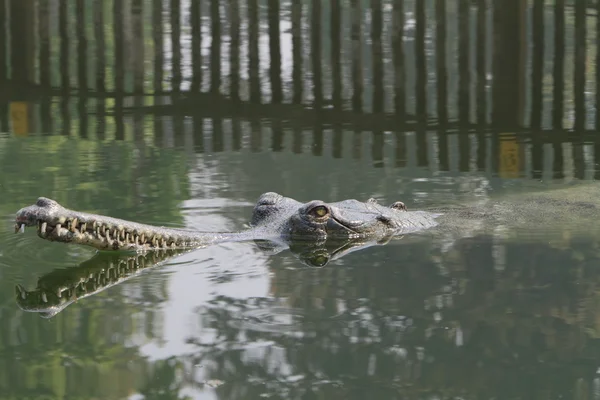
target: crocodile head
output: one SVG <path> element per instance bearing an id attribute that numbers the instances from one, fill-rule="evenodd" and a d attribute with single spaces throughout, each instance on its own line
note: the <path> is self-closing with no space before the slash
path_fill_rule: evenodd
<path id="1" fill-rule="evenodd" d="M 374 198 L 363 202 L 354 199 L 328 203 L 318 200 L 302 203 L 273 192 L 269 192 L 262 195 L 255 206 L 252 218 L 252 226 L 258 229 L 276 229 L 282 236 L 295 240 L 299 240 L 365 238 L 363 237 L 380 238 L 396 234 L 402 234 L 432 227 L 436 225 L 435 218 L 440 215 L 421 211 L 408 212 L 403 202 L 396 202 L 388 206 L 381 206 Z"/>

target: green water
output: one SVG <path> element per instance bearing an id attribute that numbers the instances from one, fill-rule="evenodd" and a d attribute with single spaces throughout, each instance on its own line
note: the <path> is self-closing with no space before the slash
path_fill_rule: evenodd
<path id="1" fill-rule="evenodd" d="M 1 139 L 0 143 L 2 215 L 4 227 L 0 236 L 1 372 L 3 393 L 14 398 L 124 398 L 137 392 L 150 398 L 338 398 L 421 398 L 462 396 L 468 398 L 579 398 L 577 393 L 594 393 L 598 365 L 598 297 L 596 285 L 600 280 L 598 243 L 589 234 L 553 235 L 552 241 L 544 240 L 544 227 L 527 239 L 515 240 L 499 232 L 473 235 L 450 242 L 435 237 L 406 238 L 351 253 L 320 268 L 310 268 L 289 251 L 270 256 L 253 243 L 222 244 L 171 258 L 97 294 L 75 301 L 50 319 L 17 307 L 15 284 L 33 291 L 39 278 L 85 267 L 104 268 L 119 259 L 93 257 L 94 250 L 43 241 L 30 231 L 18 236 L 13 233 L 14 212 L 43 194 L 71 207 L 152 223 L 206 230 L 233 230 L 242 228 L 250 215 L 252 203 L 263 190 L 275 190 L 304 200 L 378 197 L 387 202 L 402 198 L 413 210 L 421 204 L 443 205 L 452 197 L 476 202 L 501 192 L 526 193 L 544 186 L 524 180 L 501 180 L 496 189 L 484 188 L 485 177 L 442 174 L 410 178 L 370 167 L 367 161 L 271 152 L 194 153 L 182 148 L 158 148 L 135 142 L 96 141 L 52 136 Z M 553 187 L 571 186 L 554 181 Z"/>

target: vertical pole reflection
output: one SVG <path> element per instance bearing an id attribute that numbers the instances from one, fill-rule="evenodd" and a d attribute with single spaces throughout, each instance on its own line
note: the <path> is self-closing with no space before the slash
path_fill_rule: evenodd
<path id="1" fill-rule="evenodd" d="M 88 137 L 88 117 L 87 106 L 88 100 L 87 96 L 88 88 L 88 78 L 87 73 L 88 67 L 87 63 L 88 59 L 87 54 L 88 51 L 87 40 L 85 32 L 85 9 L 84 0 L 76 0 L 76 9 L 77 21 L 76 25 L 77 45 L 78 86 L 78 90 L 81 96 L 78 100 L 77 105 L 79 121 L 80 122 L 79 131 L 81 137 L 86 138 Z"/>
<path id="2" fill-rule="evenodd" d="M 7 58 L 7 48 L 6 43 L 7 35 L 6 35 L 8 23 L 6 9 L 8 0 L 0 0 L 0 81 L 8 79 Z M 8 104 L 0 104 L 0 130 L 6 133 L 9 129 L 8 110 Z"/>
<path id="3" fill-rule="evenodd" d="M 586 13 L 587 1 L 581 0 L 575 2 L 575 40 L 574 44 L 575 48 L 574 67 L 574 98 L 575 116 L 574 127 L 576 132 L 584 131 L 586 123 L 585 99 L 586 69 Z"/>
<path id="4" fill-rule="evenodd" d="M 435 6 L 436 16 L 436 64 L 437 86 L 437 114 L 440 124 L 446 123 L 448 118 L 447 109 L 447 79 L 448 81 L 446 62 L 447 62 L 446 45 L 447 38 L 446 7 L 446 0 L 436 0 Z"/>
<path id="5" fill-rule="evenodd" d="M 114 0 L 113 7 L 113 19 L 114 23 L 113 27 L 113 31 L 115 51 L 115 78 L 115 110 L 114 114 L 116 131 L 115 132 L 115 136 L 117 140 L 123 140 L 124 138 L 123 104 L 124 100 L 124 53 L 123 18 L 123 3 L 117 0 Z"/>
<path id="6" fill-rule="evenodd" d="M 596 50 L 596 71 L 595 77 L 596 81 L 595 112 L 595 127 L 596 131 L 600 130 L 600 51 Z M 596 134 L 594 144 L 594 158 L 595 164 L 594 179 L 599 180 L 600 178 L 600 157 L 600 135 Z M 598 16 L 596 19 L 596 43 L 600 43 L 600 1 L 596 1 L 596 15 Z"/>
<path id="7" fill-rule="evenodd" d="M 469 14 L 470 0 L 459 0 L 458 24 L 459 26 L 459 53 L 458 57 L 459 71 L 459 121 L 463 124 L 468 124 L 470 119 L 470 64 L 469 62 L 470 54 L 469 25 L 470 21 Z"/>
<path id="8" fill-rule="evenodd" d="M 144 88 L 145 65 L 144 61 L 145 55 L 144 48 L 145 44 L 143 26 L 143 0 L 132 0 L 131 6 L 132 24 L 132 42 L 134 85 L 134 104 L 136 110 L 133 115 L 133 122 L 134 140 L 138 143 L 142 143 L 144 135 L 143 120 L 143 112 L 142 112 Z"/>
<path id="9" fill-rule="evenodd" d="M 280 7 L 279 0 L 268 0 L 268 29 L 269 43 L 270 65 L 270 75 L 272 102 L 276 104 L 281 103 L 282 99 L 281 64 L 280 25 L 279 24 L 280 14 L 279 9 Z"/>
<path id="10" fill-rule="evenodd" d="M 67 6 L 66 2 L 59 2 L 59 21 L 60 59 L 60 70 L 62 94 L 60 105 L 62 124 L 62 135 L 69 135 L 71 128 L 71 120 L 69 110 L 69 96 L 70 86 L 69 63 L 70 59 L 69 48 L 68 25 Z"/>
<path id="11" fill-rule="evenodd" d="M 554 54 L 553 77 L 553 98 L 552 125 L 555 130 L 561 130 L 563 127 L 564 105 L 564 66 L 565 44 L 565 0 L 555 0 L 554 11 Z M 564 157 L 562 144 L 557 134 L 553 139 L 553 175 L 554 179 L 560 179 L 564 178 Z"/>
<path id="12" fill-rule="evenodd" d="M 292 49 L 292 65 L 293 103 L 297 104 L 301 104 L 303 99 L 303 70 L 302 65 L 303 61 L 302 36 L 301 20 L 302 22 L 302 1 L 293 1 L 291 5 L 291 17 Z"/>
<path id="13" fill-rule="evenodd" d="M 486 15 L 488 6 L 487 0 L 477 0 L 476 53 L 477 89 L 476 87 L 477 97 L 477 105 L 476 109 L 477 117 L 477 122 L 480 127 L 484 126 L 487 121 L 487 106 L 486 83 L 486 59 L 487 37 Z"/>
<path id="14" fill-rule="evenodd" d="M 542 98 L 542 88 L 544 53 L 544 23 L 543 19 L 544 9 L 544 0 L 534 0 L 532 12 L 532 36 L 533 42 L 532 59 L 531 82 L 531 109 L 530 124 L 533 136 L 531 149 L 532 165 L 532 177 L 540 180 L 542 173 L 543 144 L 541 138 Z"/>
<path id="15" fill-rule="evenodd" d="M 261 89 L 260 84 L 259 45 L 258 47 L 259 33 L 258 6 L 258 0 L 248 0 L 248 68 L 250 92 L 250 101 L 254 103 L 261 103 Z"/>
<path id="16" fill-rule="evenodd" d="M 230 71 L 230 96 L 232 100 L 237 101 L 239 100 L 240 76 L 239 74 L 240 70 L 240 26 L 241 24 L 239 10 L 239 0 L 229 0 L 229 8 L 230 16 L 229 14 L 230 26 L 230 62 L 231 66 Z M 239 128 L 239 123 L 237 125 Z"/>
<path id="17" fill-rule="evenodd" d="M 373 113 L 381 113 L 383 110 L 384 101 L 383 70 L 383 59 L 382 44 L 381 40 L 383 24 L 382 13 L 382 7 L 381 0 L 371 0 L 372 15 L 371 28 L 371 37 L 373 72 Z M 373 144 L 377 143 L 383 145 L 382 141 L 376 140 Z"/>
<path id="18" fill-rule="evenodd" d="M 586 70 L 586 18 L 587 1 L 581 0 L 574 3 L 575 11 L 575 34 L 574 81 L 574 103 L 575 113 L 574 128 L 577 138 L 572 147 L 574 164 L 574 176 L 578 179 L 583 179 L 585 171 L 584 149 L 582 141 L 586 125 L 586 104 L 585 100 Z"/>
<path id="19" fill-rule="evenodd" d="M 415 18 L 416 22 L 415 31 L 415 46 L 416 68 L 416 107 L 417 119 L 422 122 L 426 121 L 427 117 L 426 100 L 427 71 L 426 67 L 425 44 L 425 27 L 426 23 L 425 8 L 425 1 L 416 1 Z"/>
<path id="20" fill-rule="evenodd" d="M 163 68 L 164 63 L 163 52 L 164 45 L 163 40 L 163 19 L 162 15 L 163 7 L 163 0 L 152 0 L 152 32 L 154 56 L 153 65 L 153 88 L 155 95 L 158 94 L 160 96 L 155 97 L 155 105 L 160 105 L 162 102 L 163 82 L 164 79 Z M 154 142 L 157 147 L 160 147 L 164 141 L 164 133 L 162 123 L 162 117 L 157 113 L 153 116 L 154 134 Z M 196 125 L 194 126 L 198 129 Z"/>
<path id="21" fill-rule="evenodd" d="M 393 0 L 392 35 L 392 48 L 394 71 L 394 110 L 399 120 L 403 120 L 405 115 L 405 62 L 403 42 L 404 30 L 404 0 Z"/>
<path id="22" fill-rule="evenodd" d="M 448 149 L 448 136 L 445 128 L 448 118 L 447 98 L 448 100 L 447 83 L 448 79 L 447 74 L 447 56 L 446 52 L 447 32 L 447 25 L 446 0 L 436 0 L 435 6 L 436 18 L 436 64 L 437 86 L 437 112 L 439 129 L 437 133 L 438 141 L 438 161 L 443 172 L 449 170 Z"/>
<path id="23" fill-rule="evenodd" d="M 479 171 L 484 171 L 486 167 L 487 146 L 487 142 L 484 128 L 487 123 L 487 93 L 486 86 L 487 82 L 486 73 L 486 65 L 487 31 L 486 17 L 488 9 L 488 5 L 487 0 L 477 0 L 476 55 L 476 71 L 477 76 L 476 99 L 476 111 L 478 128 L 477 131 L 477 167 Z"/>
<path id="24" fill-rule="evenodd" d="M 565 44 L 565 0 L 555 0 L 554 13 L 554 53 L 553 76 L 553 100 L 552 125 L 554 129 L 562 129 L 563 125 L 562 121 L 564 112 L 563 104 L 564 100 L 564 66 Z"/>
<path id="25" fill-rule="evenodd" d="M 172 91 L 177 94 L 181 89 L 182 78 L 181 63 L 181 0 L 170 0 L 170 14 L 171 36 L 171 46 L 172 52 L 171 56 L 172 82 Z"/>
<path id="26" fill-rule="evenodd" d="M 7 45 L 6 41 L 7 39 L 8 17 L 6 12 L 7 4 L 7 0 L 0 0 L 0 81 L 8 79 L 7 58 Z"/>
<path id="27" fill-rule="evenodd" d="M 352 51 L 352 77 L 353 85 L 352 106 L 353 112 L 362 112 L 363 81 L 362 66 L 362 35 L 361 28 L 362 18 L 362 13 L 359 0 L 351 0 L 351 29 Z"/>
<path id="28" fill-rule="evenodd" d="M 341 13 L 340 0 L 331 0 L 330 28 L 331 42 L 331 53 L 332 75 L 332 107 L 337 110 L 341 109 L 342 103 L 342 75 L 341 64 Z"/>
<path id="29" fill-rule="evenodd" d="M 195 92 L 200 92 L 202 83 L 202 62 L 201 43 L 202 39 L 201 18 L 201 1 L 191 1 L 190 6 L 191 43 L 192 71 L 192 79 L 190 91 Z M 232 30 L 235 25 L 239 33 L 239 20 L 234 24 L 234 14 L 232 10 Z M 231 0 L 231 8 L 237 7 L 238 0 Z M 232 47 L 233 45 L 233 33 L 232 35 Z"/>
<path id="30" fill-rule="evenodd" d="M 211 82 L 210 80 L 210 92 L 217 95 L 220 91 L 221 83 L 221 46 L 222 42 L 221 37 L 221 30 L 220 1 L 210 1 L 211 30 L 210 65 Z"/>
<path id="31" fill-rule="evenodd" d="M 48 2 L 40 2 L 38 5 L 38 24 L 39 46 L 39 63 L 40 83 L 43 88 L 47 89 L 51 87 L 50 35 L 49 6 Z M 50 134 L 52 127 L 51 106 L 52 102 L 50 98 L 44 97 L 40 103 L 40 113 L 42 134 Z M 0 32 L 3 32 L 2 29 L 3 24 L 0 21 Z M 0 71 L 0 82 L 4 77 Z M 0 1 L 0 9 L 5 5 Z M 0 63 L 4 62 L 0 53 Z M 0 42 L 4 42 L 4 38 L 0 38 Z M 1 45 L 0 43 L 0 52 L 3 52 Z M 0 13 L 4 11 L 2 9 Z M 0 67 L 1 72 L 2 66 Z"/>
<path id="32" fill-rule="evenodd" d="M 321 4 L 320 0 L 312 0 L 311 30 L 311 55 L 313 78 L 313 91 L 314 105 L 315 109 L 320 110 L 322 106 L 323 99 L 322 82 L 322 49 L 321 44 L 322 40 L 321 33 Z"/>

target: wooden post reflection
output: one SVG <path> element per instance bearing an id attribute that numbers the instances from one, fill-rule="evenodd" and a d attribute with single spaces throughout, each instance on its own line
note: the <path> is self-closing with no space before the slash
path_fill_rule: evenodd
<path id="1" fill-rule="evenodd" d="M 469 25 L 470 21 L 469 14 L 470 0 L 459 0 L 458 20 L 459 36 L 459 53 L 458 57 L 459 73 L 459 94 L 458 98 L 459 120 L 464 124 L 470 123 L 470 65 L 469 61 L 470 55 Z"/>
<path id="2" fill-rule="evenodd" d="M 404 44 L 403 40 L 404 32 L 404 0 L 394 0 L 392 14 L 392 50 L 394 70 L 394 110 L 399 119 L 403 120 L 405 113 L 405 67 Z"/>
<path id="3" fill-rule="evenodd" d="M 95 0 L 93 4 L 93 16 L 94 26 L 93 30 L 95 45 L 95 69 L 94 73 L 95 77 L 95 89 L 97 93 L 106 93 L 106 51 L 104 25 L 104 2 L 101 0 Z M 104 96 L 98 96 L 96 100 L 96 124 L 95 128 L 97 140 L 104 140 L 105 136 L 106 118 L 106 104 Z"/>
<path id="4" fill-rule="evenodd" d="M 248 0 L 248 69 L 250 89 L 250 101 L 254 103 L 261 103 L 262 100 L 260 80 L 259 49 L 258 45 L 259 35 L 258 4 L 258 0 Z"/>
<path id="5" fill-rule="evenodd" d="M 302 130 L 299 125 L 294 125 L 293 128 L 292 152 L 296 154 L 300 154 L 302 153 L 303 143 L 303 138 L 304 136 Z"/>
<path id="6" fill-rule="evenodd" d="M 341 109 L 342 105 L 342 82 L 341 39 L 341 15 L 340 0 L 331 0 L 330 26 L 331 44 L 332 93 L 332 105 L 334 109 Z M 339 130 L 334 130 L 334 136 Z"/>
<path id="7" fill-rule="evenodd" d="M 123 33 L 123 3 L 118 1 L 114 1 L 113 6 L 113 34 L 115 53 L 114 76 L 115 96 L 115 110 L 114 114 L 115 122 L 115 136 L 117 140 L 123 140 L 124 138 L 123 104 L 124 96 L 124 56 Z"/>
<path id="8" fill-rule="evenodd" d="M 486 0 L 477 0 L 476 55 L 477 86 L 476 90 L 477 96 L 476 104 L 477 122 L 481 127 L 487 123 L 487 114 L 486 69 L 486 59 L 487 37 L 486 16 L 488 5 Z M 480 158 L 478 155 L 478 167 L 483 169 L 483 165 L 480 165 Z M 485 147 L 480 144 L 479 146 L 485 154 Z M 480 136 L 479 141 L 484 140 Z"/>
<path id="9" fill-rule="evenodd" d="M 448 120 L 448 116 L 447 101 L 448 97 L 447 88 L 447 56 L 446 52 L 447 30 L 446 0 L 436 0 L 435 6 L 436 18 L 436 66 L 437 88 L 437 114 L 439 122 L 439 127 L 437 135 L 438 139 L 438 160 L 441 171 L 446 171 L 449 169 L 448 148 L 448 135 L 444 127 Z"/>
<path id="10" fill-rule="evenodd" d="M 351 29 L 352 51 L 352 77 L 353 85 L 352 106 L 353 112 L 362 112 L 363 81 L 362 64 L 362 35 L 361 28 L 362 18 L 362 13 L 359 0 L 351 0 Z"/>
<path id="11" fill-rule="evenodd" d="M 145 53 L 144 49 L 145 45 L 143 25 L 143 0 L 132 0 L 131 6 L 132 42 L 133 70 L 134 104 L 136 110 L 133 114 L 133 122 L 134 140 L 138 143 L 143 143 L 144 132 L 143 119 L 143 114 L 141 110 L 143 103 L 145 69 L 144 65 Z"/>
<path id="12" fill-rule="evenodd" d="M 596 130 L 600 130 L 600 51 L 596 50 L 596 72 L 595 76 L 596 84 L 596 94 L 595 98 L 596 104 L 596 111 L 595 126 Z M 596 43 L 600 43 L 600 1 L 597 1 L 596 4 Z M 600 158 L 600 148 L 595 152 Z M 597 173 L 600 173 L 600 168 L 597 168 Z"/>
<path id="13" fill-rule="evenodd" d="M 426 23 L 425 14 L 425 1 L 417 1 L 415 7 L 415 18 L 416 22 L 415 31 L 415 52 L 416 74 L 416 110 L 417 118 L 422 122 L 426 121 L 427 115 L 426 90 L 427 86 L 427 74 L 425 50 L 425 27 Z"/>
<path id="14" fill-rule="evenodd" d="M 220 117 L 213 117 L 212 120 L 212 151 L 216 153 L 219 152 L 223 152 L 224 148 L 223 121 Z"/>
<path id="15" fill-rule="evenodd" d="M 322 56 L 322 48 L 321 44 L 322 40 L 321 33 L 321 4 L 320 0 L 312 0 L 311 7 L 311 25 L 310 29 L 311 37 L 311 54 L 312 70 L 313 74 L 312 78 L 313 92 L 313 101 L 315 109 L 320 110 L 322 106 L 323 98 L 323 92 L 321 56 Z M 315 135 L 316 138 L 319 135 Z"/>
<path id="16" fill-rule="evenodd" d="M 163 56 L 164 52 L 163 33 L 162 5 L 162 0 L 153 0 L 152 25 L 154 56 L 153 76 L 154 80 L 153 85 L 155 93 L 161 93 L 163 90 L 162 84 L 164 79 L 163 76 L 163 69 L 164 61 Z"/>
<path id="17" fill-rule="evenodd" d="M 50 11 L 48 2 L 38 2 L 38 26 L 39 48 L 39 64 L 40 84 L 46 91 L 51 85 L 51 77 L 50 44 L 50 26 L 49 15 Z M 51 99 L 45 98 L 40 101 L 40 117 L 42 134 L 48 134 L 52 131 Z M 2 57 L 0 54 L 0 63 L 2 63 Z M 4 77 L 0 73 L 0 80 Z M 0 1 L 0 7 L 4 6 Z M 2 29 L 2 25 L 0 22 L 0 29 Z M 1 38 L 0 42 L 4 42 Z M 1 47 L 0 52 L 2 52 Z"/>
<path id="18" fill-rule="evenodd" d="M 574 126 L 576 133 L 585 129 L 586 112 L 585 105 L 586 63 L 586 11 L 587 1 L 581 0 L 574 3 L 575 11 L 575 38 L 574 45 L 575 49 L 574 62 L 574 99 L 575 117 Z"/>
<path id="19" fill-rule="evenodd" d="M 543 144 L 540 135 L 542 112 L 542 81 L 544 54 L 544 22 L 543 17 L 544 9 L 544 0 L 534 0 L 532 12 L 532 39 L 533 43 L 532 56 L 531 85 L 531 108 L 530 125 L 532 129 L 532 143 L 531 147 L 532 169 L 532 177 L 535 179 L 540 179 L 542 175 L 543 164 Z"/>
<path id="20" fill-rule="evenodd" d="M 384 146 L 384 132 L 379 129 L 374 129 L 372 136 L 372 140 L 373 140 L 371 149 L 372 163 L 373 168 L 384 168 L 384 158 L 383 154 Z"/>
<path id="21" fill-rule="evenodd" d="M 60 103 L 60 107 L 62 123 L 62 135 L 68 135 L 70 131 L 71 118 L 69 112 L 69 100 L 70 82 L 69 63 L 70 59 L 68 30 L 67 29 L 68 25 L 67 6 L 66 2 L 59 2 L 59 19 L 58 23 L 59 27 L 60 53 L 60 58 L 59 65 L 61 80 L 61 86 L 63 93 Z"/>
<path id="22" fill-rule="evenodd" d="M 88 118 L 87 103 L 88 79 L 87 72 L 88 66 L 87 62 L 89 58 L 87 53 L 88 51 L 87 40 L 85 32 L 85 19 L 86 21 L 84 0 L 76 0 L 76 10 L 77 20 L 76 24 L 77 46 L 78 90 L 81 97 L 78 99 L 77 104 L 79 120 L 79 132 L 82 138 L 88 138 Z"/>
<path id="23" fill-rule="evenodd" d="M 554 84 L 553 91 L 553 99 L 552 126 L 556 129 L 562 129 L 563 125 L 564 105 L 564 79 L 565 31 L 565 0 L 555 0 L 554 13 L 554 49 L 553 80 Z"/>
<path id="24" fill-rule="evenodd" d="M 271 147 L 272 151 L 277 152 L 281 152 L 283 149 L 284 130 L 282 126 L 280 118 L 273 118 L 271 121 L 271 139 L 272 137 Z"/>
<path id="25" fill-rule="evenodd" d="M 191 38 L 192 76 L 192 80 L 190 88 L 190 91 L 195 92 L 200 92 L 202 83 L 202 58 L 201 47 L 202 35 L 201 22 L 202 24 L 201 13 L 202 8 L 200 1 L 190 1 L 190 16 Z M 231 7 L 233 10 L 234 4 L 237 4 L 237 0 L 231 0 Z M 232 26 L 234 25 L 233 22 L 234 15 L 232 13 Z M 233 35 L 232 37 L 232 46 L 233 44 Z"/>
<path id="26" fill-rule="evenodd" d="M 395 131 L 395 140 L 396 144 L 395 149 L 395 168 L 402 168 L 406 166 L 407 151 L 406 136 L 405 131 Z"/>
<path id="27" fill-rule="evenodd" d="M 532 15 L 532 36 L 533 42 L 532 59 L 531 82 L 531 97 L 532 101 L 531 110 L 530 124 L 533 129 L 541 129 L 542 103 L 542 89 L 544 50 L 544 23 L 543 19 L 544 7 L 544 0 L 534 0 Z"/>
<path id="28" fill-rule="evenodd" d="M 233 117 L 231 121 L 232 127 L 232 150 L 235 151 L 240 151 L 242 147 L 242 138 L 241 119 Z"/>
<path id="29" fill-rule="evenodd" d="M 193 135 L 194 149 L 195 153 L 204 153 L 205 148 L 204 137 L 204 119 L 196 113 L 192 116 Z"/>
<path id="30" fill-rule="evenodd" d="M 343 150 L 343 138 L 344 138 L 342 125 L 337 123 L 333 125 L 332 152 L 332 157 L 337 159 L 342 158 Z"/>
<path id="31" fill-rule="evenodd" d="M 95 53 L 95 58 L 94 62 L 96 67 L 94 72 L 95 76 L 95 91 L 104 93 L 106 90 L 105 86 L 106 52 L 104 26 L 104 2 L 101 0 L 95 0 L 92 8 L 94 24 L 93 31 L 94 29 Z"/>
<path id="32" fill-rule="evenodd" d="M 268 29 L 269 43 L 270 65 L 269 73 L 270 75 L 272 102 L 276 104 L 281 103 L 282 99 L 281 63 L 280 26 L 279 28 L 280 10 L 279 0 L 268 0 Z"/>
<path id="33" fill-rule="evenodd" d="M 171 36 L 171 52 L 172 58 L 171 62 L 172 76 L 172 91 L 176 93 L 181 90 L 182 77 L 181 64 L 181 0 L 170 0 L 170 14 Z"/>
<path id="34" fill-rule="evenodd" d="M 239 0 L 230 0 L 229 3 L 230 39 L 230 96 L 232 100 L 237 101 L 240 99 L 239 91 L 240 89 L 240 27 L 241 23 L 239 11 Z M 239 132 L 239 121 L 237 125 L 234 119 L 234 130 L 236 125 Z"/>
<path id="35" fill-rule="evenodd" d="M 152 35 L 154 55 L 153 60 L 153 87 L 154 93 L 162 93 L 163 89 L 163 81 L 164 79 L 163 70 L 164 61 L 163 56 L 163 50 L 164 46 L 163 39 L 163 21 L 162 14 L 163 4 L 162 0 L 153 0 L 152 5 Z M 160 147 L 164 141 L 164 132 L 162 128 L 162 117 L 157 114 L 153 115 L 154 139 L 155 146 Z M 162 102 L 160 97 L 155 97 L 154 105 L 160 105 Z"/>
<path id="36" fill-rule="evenodd" d="M 210 8 L 211 30 L 210 62 L 210 74 L 211 78 L 210 83 L 210 92 L 217 95 L 220 91 L 221 83 L 221 43 L 222 45 L 221 31 L 220 2 L 216 1 L 210 1 Z"/>
<path id="37" fill-rule="evenodd" d="M 0 40 L 0 82 L 8 79 L 7 58 L 7 51 L 6 40 L 3 34 Z M 6 11 L 7 5 L 7 0 L 0 0 L 0 32 L 6 32 L 7 30 L 8 20 Z M 4 120 L 4 114 L 0 117 Z M 9 131 L 3 128 L 2 131 Z"/>
<path id="38" fill-rule="evenodd" d="M 384 101 L 383 70 L 383 62 L 384 56 L 382 50 L 382 44 L 381 40 L 383 25 L 381 0 L 371 0 L 372 15 L 371 20 L 371 37 L 373 72 L 373 97 L 372 101 L 374 113 L 381 113 L 383 110 Z M 383 141 L 380 142 L 383 146 Z"/>
<path id="39" fill-rule="evenodd" d="M 302 10 L 303 2 L 299 1 L 293 1 L 291 4 L 291 18 L 292 50 L 292 74 L 293 96 L 293 103 L 297 104 L 301 104 L 303 100 L 303 70 L 302 66 L 303 60 L 303 54 L 302 29 L 301 25 L 302 17 Z"/>
<path id="40" fill-rule="evenodd" d="M 436 66 L 437 88 L 437 114 L 440 124 L 446 123 L 448 118 L 447 105 L 447 73 L 446 60 L 447 56 L 446 51 L 447 32 L 446 13 L 446 0 L 436 0 L 435 6 L 436 14 Z"/>

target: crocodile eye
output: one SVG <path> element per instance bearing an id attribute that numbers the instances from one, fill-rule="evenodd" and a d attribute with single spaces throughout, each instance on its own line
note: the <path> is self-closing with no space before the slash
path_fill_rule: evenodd
<path id="1" fill-rule="evenodd" d="M 323 218 L 329 215 L 329 210 L 326 206 L 320 205 L 315 207 L 310 210 L 310 214 L 317 218 Z"/>
<path id="2" fill-rule="evenodd" d="M 318 267 L 322 267 L 326 265 L 329 261 L 329 257 L 325 255 L 321 254 L 317 255 L 312 258 L 308 260 L 307 260 L 311 266 Z"/>
<path id="3" fill-rule="evenodd" d="M 407 211 L 407 208 L 403 202 L 399 201 L 398 201 L 394 203 L 390 206 L 390 208 L 403 211 Z"/>

